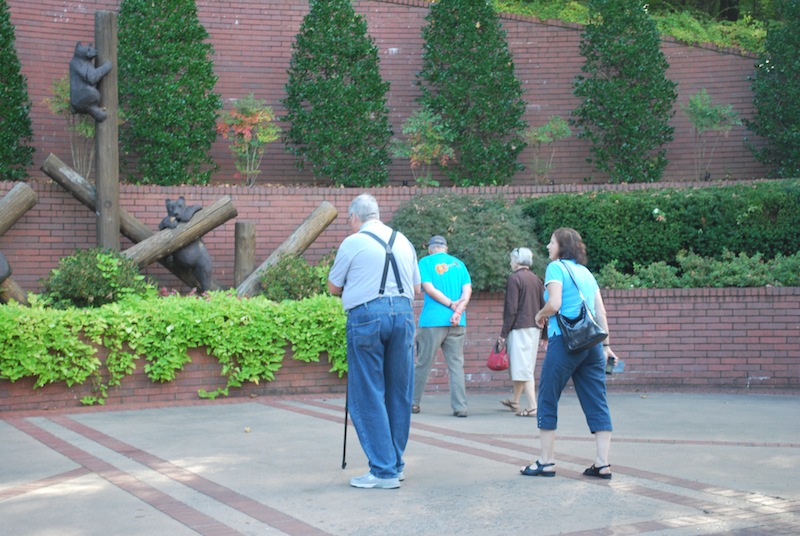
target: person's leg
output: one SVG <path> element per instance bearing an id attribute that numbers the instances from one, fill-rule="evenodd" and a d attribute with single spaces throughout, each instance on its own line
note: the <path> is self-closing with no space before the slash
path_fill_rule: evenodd
<path id="1" fill-rule="evenodd" d="M 348 405 L 350 416 L 369 464 L 371 473 L 378 478 L 396 478 L 397 457 L 392 439 L 390 420 L 385 401 L 387 396 L 384 372 L 384 342 L 382 338 L 387 311 L 384 304 L 379 301 L 374 301 L 350 311 L 347 321 L 348 391 Z"/>
<path id="2" fill-rule="evenodd" d="M 386 315 L 385 330 L 382 334 L 386 342 L 385 367 L 384 371 L 386 389 L 385 406 L 387 411 L 394 465 L 393 469 L 396 475 L 404 469 L 403 454 L 408 442 L 410 430 L 413 389 L 414 361 L 413 350 L 415 331 L 414 313 L 410 300 L 400 298 L 392 299 L 392 312 Z"/>
<path id="3" fill-rule="evenodd" d="M 441 345 L 444 357 L 448 367 L 450 398 L 451 406 L 454 412 L 467 412 L 467 404 L 464 369 L 464 360 L 463 349 L 466 338 L 466 327 L 461 326 L 443 328 L 448 331 Z"/>
<path id="4" fill-rule="evenodd" d="M 512 389 L 512 396 L 511 401 L 514 407 L 519 408 L 519 403 L 521 399 L 521 396 L 524 390 L 524 386 L 525 382 L 521 381 L 513 381 Z"/>
<path id="5" fill-rule="evenodd" d="M 530 328 L 529 338 L 530 338 L 526 347 L 531 353 L 531 365 L 534 372 L 538 356 L 539 342 L 541 334 L 541 330 L 537 328 Z M 538 402 L 536 392 L 535 376 L 532 376 L 533 379 L 529 382 L 525 382 L 524 389 L 525 395 L 528 402 L 527 410 L 530 412 L 536 412 L 538 409 Z"/>
<path id="6" fill-rule="evenodd" d="M 518 412 L 521 408 L 520 403 L 522 394 L 526 389 L 526 383 L 533 380 L 533 368 L 531 364 L 530 354 L 527 350 L 529 343 L 527 334 L 525 329 L 515 329 L 510 332 L 506 342 L 510 365 L 510 373 L 513 384 L 513 389 L 511 401 L 511 406 L 514 411 Z M 531 404 L 530 399 L 527 404 Z"/>
<path id="7" fill-rule="evenodd" d="M 527 407 L 521 410 L 526 412 L 533 413 L 537 412 L 538 403 L 536 396 L 535 383 L 532 379 L 531 381 L 522 382 L 523 390 L 528 403 Z"/>
<path id="8" fill-rule="evenodd" d="M 436 351 L 440 347 L 446 332 L 443 331 L 447 328 L 431 327 L 424 327 L 417 330 L 416 345 L 417 361 L 414 368 L 414 387 L 412 404 L 419 407 L 428 379 Z"/>
<path id="9" fill-rule="evenodd" d="M 578 365 L 572 375 L 572 379 L 578 399 L 585 416 L 588 427 L 592 433 L 599 431 L 613 431 L 612 423 L 607 401 L 605 367 L 605 359 L 601 345 L 586 350 L 585 356 L 575 356 Z"/>
<path id="10" fill-rule="evenodd" d="M 556 430 L 548 430 L 540 429 L 540 455 L 538 460 L 542 465 L 547 464 L 555 464 L 555 450 Z"/>
<path id="11" fill-rule="evenodd" d="M 594 464 L 596 468 L 604 468 L 599 471 L 602 474 L 610 474 L 611 472 L 609 460 L 609 456 L 612 432 L 610 431 L 597 431 L 595 434 L 597 452 L 596 453 L 596 459 Z"/>
<path id="12" fill-rule="evenodd" d="M 556 336 L 549 341 L 546 355 L 543 362 L 538 399 L 538 406 L 537 423 L 540 433 L 540 451 L 539 458 L 533 463 L 521 469 L 522 475 L 537 476 L 555 476 L 555 443 L 556 435 L 558 402 L 573 370 L 573 366 L 566 354 L 561 336 Z"/>
<path id="13" fill-rule="evenodd" d="M 558 406 L 561 395 L 574 370 L 574 365 L 566 352 L 561 336 L 554 336 L 548 343 L 546 355 L 543 362 L 539 384 L 537 422 L 538 428 L 542 430 L 556 430 L 558 419 Z"/>
<path id="14" fill-rule="evenodd" d="M 606 479 L 611 478 L 611 471 L 609 461 L 609 452 L 613 427 L 608 407 L 605 380 L 605 359 L 602 349 L 599 345 L 588 350 L 586 355 L 573 375 L 573 383 L 580 403 L 590 430 L 595 436 L 596 444 L 596 458 L 594 464 L 583 473 L 591 476 L 598 476 Z"/>

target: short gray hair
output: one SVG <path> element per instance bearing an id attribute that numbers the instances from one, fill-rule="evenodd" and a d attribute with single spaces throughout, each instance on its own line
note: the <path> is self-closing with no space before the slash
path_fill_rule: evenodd
<path id="1" fill-rule="evenodd" d="M 365 193 L 356 197 L 351 203 L 348 211 L 348 215 L 354 215 L 358 217 L 360 221 L 364 222 L 372 218 L 380 219 L 380 214 L 377 200 L 370 194 Z"/>
<path id="2" fill-rule="evenodd" d="M 525 247 L 521 247 L 513 250 L 510 255 L 510 260 L 515 263 L 519 265 L 530 267 L 532 263 L 533 259 L 533 255 L 531 250 Z"/>

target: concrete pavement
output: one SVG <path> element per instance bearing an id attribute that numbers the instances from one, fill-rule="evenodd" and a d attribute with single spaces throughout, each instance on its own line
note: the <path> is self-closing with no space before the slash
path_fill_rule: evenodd
<path id="1" fill-rule="evenodd" d="M 613 480 L 607 481 L 582 476 L 583 469 L 592 463 L 595 448 L 574 393 L 566 392 L 562 400 L 557 446 L 558 461 L 556 478 L 523 477 L 518 469 L 537 457 L 536 419 L 516 417 L 498 402 L 508 394 L 469 394 L 469 418 L 452 417 L 447 395 L 425 395 L 421 413 L 412 417 L 412 435 L 406 454 L 406 479 L 398 490 L 362 490 L 349 487 L 349 479 L 368 470 L 353 427 L 348 428 L 347 467 L 342 470 L 343 396 L 207 400 L 184 406 L 119 407 L 0 414 L 0 534 L 12 536 L 203 535 L 422 535 L 595 534 L 722 535 L 800 534 L 800 397 L 743 394 L 611 393 L 610 400 L 615 427 L 612 449 Z"/>

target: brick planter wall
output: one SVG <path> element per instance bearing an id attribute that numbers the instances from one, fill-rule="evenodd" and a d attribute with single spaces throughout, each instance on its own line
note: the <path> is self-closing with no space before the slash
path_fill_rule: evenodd
<path id="1" fill-rule="evenodd" d="M 800 394 L 800 288 L 758 288 L 754 289 L 700 289 L 605 291 L 614 349 L 626 364 L 626 372 L 607 378 L 610 390 L 646 391 L 667 390 L 712 392 L 721 391 Z M 153 383 L 145 376 L 141 360 L 134 374 L 123 379 L 120 387 L 109 390 L 108 405 L 154 402 L 169 403 L 196 399 L 199 388 L 209 391 L 225 385 L 218 362 L 203 349 L 191 349 L 192 360 L 174 382 Z M 465 352 L 465 369 L 468 391 L 500 391 L 511 388 L 507 372 L 494 372 L 485 367 L 485 360 L 502 324 L 502 294 L 477 293 L 468 310 L 468 334 Z M 267 395 L 344 393 L 345 380 L 330 372 L 325 355 L 316 363 L 297 362 L 287 356 L 274 381 L 230 390 L 229 397 Z M 33 390 L 33 380 L 25 379 L 14 383 L 0 379 L 0 411 L 61 408 L 80 405 L 81 397 L 92 395 L 90 385 L 67 387 L 64 383 Z M 436 357 L 427 388 L 427 393 L 448 392 L 447 369 L 440 351 Z M 540 353 L 536 375 L 538 379 L 543 357 Z"/>
<path id="2" fill-rule="evenodd" d="M 205 349 L 197 348 L 189 351 L 191 360 L 177 376 L 175 381 L 163 383 L 154 383 L 143 373 L 144 362 L 140 359 L 133 374 L 123 378 L 119 387 L 109 388 L 106 406 L 154 403 L 172 403 L 199 399 L 198 390 L 212 391 L 226 386 L 226 379 L 220 376 L 221 366 L 213 356 L 208 356 Z M 328 372 L 330 367 L 325 356 L 321 356 L 319 363 L 306 363 L 295 361 L 288 355 L 282 367 L 276 374 L 276 379 L 271 382 L 263 382 L 259 385 L 247 384 L 243 387 L 230 389 L 229 398 L 265 395 L 316 394 L 344 392 L 346 380 Z M 90 383 L 69 387 L 63 382 L 34 389 L 34 379 L 25 378 L 13 383 L 6 380 L 0 380 L 0 411 L 41 410 L 80 406 L 82 397 L 95 396 Z M 104 352 L 100 351 L 100 358 L 104 362 Z"/>

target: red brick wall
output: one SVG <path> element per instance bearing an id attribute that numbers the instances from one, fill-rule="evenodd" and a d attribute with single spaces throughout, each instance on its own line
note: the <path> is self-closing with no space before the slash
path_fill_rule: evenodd
<path id="1" fill-rule="evenodd" d="M 119 387 L 109 389 L 106 405 L 179 402 L 198 399 L 198 390 L 212 391 L 226 386 L 226 380 L 220 376 L 221 367 L 214 357 L 207 355 L 205 349 L 192 349 L 188 352 L 192 359 L 178 375 L 175 381 L 164 383 L 154 383 L 143 373 L 144 363 L 140 361 L 132 375 L 124 377 Z M 287 357 L 274 382 L 264 382 L 260 385 L 248 384 L 240 388 L 230 389 L 229 397 L 244 397 L 264 395 L 315 394 L 344 392 L 346 379 L 328 372 L 330 367 L 324 355 L 319 363 L 306 363 L 295 361 Z M 34 381 L 31 377 L 13 383 L 0 379 L 0 411 L 34 410 L 55 409 L 80 406 L 82 397 L 96 396 L 90 383 L 68 387 L 65 383 L 51 384 L 39 389 L 33 389 Z M 104 361 L 104 352 L 100 351 L 100 356 Z"/>
<path id="2" fill-rule="evenodd" d="M 768 288 L 742 289 L 700 289 L 605 291 L 615 349 L 626 362 L 626 373 L 610 378 L 611 388 L 647 390 L 651 389 L 743 390 L 776 392 L 800 390 L 800 288 Z M 215 263 L 214 276 L 224 285 L 232 285 L 234 221 L 256 222 L 256 263 L 261 264 L 323 200 L 332 203 L 342 216 L 349 203 L 360 190 L 332 188 L 139 187 L 123 185 L 119 205 L 154 230 L 164 214 L 163 199 L 185 195 L 190 203 L 207 206 L 223 196 L 231 196 L 239 216 L 204 237 Z M 12 277 L 25 291 L 40 292 L 40 282 L 63 256 L 96 243 L 94 215 L 54 183 L 31 183 L 39 202 L 0 238 L 0 247 L 14 270 Z M 501 329 L 502 294 L 477 293 L 469 309 L 466 371 L 470 389 L 507 389 L 510 384 L 506 374 L 489 371 L 484 365 L 488 351 Z M 153 385 L 140 373 L 124 380 L 121 388 L 110 393 L 109 403 L 194 398 L 199 387 L 208 390 L 220 387 L 219 366 L 201 350 L 191 352 L 195 362 L 173 384 Z M 314 393 L 342 390 L 342 381 L 327 372 L 327 364 L 311 365 L 288 360 L 274 382 L 232 391 L 231 396 L 272 393 Z M 0 409 L 40 407 L 74 404 L 89 393 L 88 388 L 53 385 L 32 393 L 32 381 L 24 380 L 13 384 L 0 379 Z M 601 188 L 584 185 L 454 189 L 472 195 L 536 196 Z M 437 189 L 387 188 L 371 190 L 380 203 L 383 220 L 389 221 L 398 205 L 418 194 L 436 195 Z M 313 263 L 340 243 L 349 231 L 344 217 L 338 217 L 315 241 L 304 256 Z M 439 359 L 432 372 L 428 390 L 447 390 L 446 370 Z M 147 271 L 165 286 L 189 290 L 159 265 Z M 0 196 L 6 195 L 15 184 L 0 181 Z M 640 189 L 643 185 L 615 185 L 604 189 Z M 647 187 L 677 186 L 666 183 Z"/>
<path id="3" fill-rule="evenodd" d="M 271 105 L 280 116 L 284 111 L 281 105 L 293 41 L 308 7 L 306 0 L 217 1 L 197 0 L 200 22 L 206 27 L 215 48 L 215 71 L 219 78 L 216 90 L 227 104 L 251 92 Z M 94 41 L 94 13 L 99 10 L 117 11 L 118 1 L 110 0 L 8 0 L 12 22 L 16 28 L 16 47 L 33 105 L 32 112 L 36 158 L 29 172 L 33 178 L 41 177 L 40 163 L 52 152 L 68 163 L 70 153 L 64 122 L 50 113 L 42 100 L 51 95 L 52 83 L 66 74 L 76 40 Z M 713 47 L 687 46 L 665 38 L 662 48 L 670 64 L 668 76 L 678 84 L 678 102 L 672 123 L 675 128 L 675 141 L 668 146 L 669 163 L 664 176 L 671 181 L 693 179 L 696 144 L 692 127 L 680 108 L 695 93 L 705 87 L 715 104 L 730 104 L 744 117 L 752 116 L 752 96 L 748 77 L 753 71 L 755 57 Z M 502 20 L 528 104 L 526 118 L 531 126 L 538 126 L 554 115 L 568 116 L 578 102 L 572 94 L 572 82 L 584 61 L 578 51 L 581 27 L 523 17 L 502 16 Z M 413 112 L 418 94 L 414 79 L 421 66 L 422 41 L 420 36 L 429 3 L 421 0 L 353 1 L 356 11 L 366 16 L 369 31 L 379 49 L 382 74 L 391 84 L 388 100 L 394 132 L 399 136 L 403 121 Z M 719 140 L 710 169 L 713 178 L 749 178 L 765 176 L 765 168 L 755 162 L 745 144 L 745 127 L 736 127 Z M 574 137 L 551 145 L 556 151 L 550 178 L 557 184 L 573 183 L 592 176 L 587 143 Z M 264 183 L 311 184 L 314 179 L 308 171 L 299 171 L 278 142 L 268 146 L 259 180 Z M 212 180 L 220 184 L 239 184 L 227 144 L 222 138 L 215 143 L 212 154 L 221 167 Z M 392 184 L 414 183 L 406 161 L 394 162 L 390 175 Z M 531 184 L 535 181 L 529 170 L 516 175 L 515 184 Z M 530 167 L 533 152 L 530 147 L 522 153 L 520 161 Z M 606 176 L 595 174 L 593 182 L 605 182 Z"/>
<path id="4" fill-rule="evenodd" d="M 345 214 L 351 199 L 363 191 L 370 191 L 378 200 L 383 221 L 390 221 L 394 211 L 400 204 L 417 195 L 435 195 L 443 190 L 432 188 L 376 188 L 365 190 L 344 188 L 258 187 L 253 188 L 213 186 L 201 187 L 176 187 L 136 186 L 122 184 L 120 188 L 119 206 L 154 231 L 166 213 L 164 199 L 185 196 L 188 204 L 197 204 L 208 207 L 224 196 L 230 196 L 239 216 L 202 237 L 214 261 L 214 277 L 224 286 L 233 286 L 235 221 L 254 222 L 256 226 L 256 264 L 260 265 L 324 201 L 331 202 L 340 214 Z M 0 248 L 9 260 L 14 271 L 13 277 L 26 291 L 37 292 L 41 290 L 40 280 L 56 267 L 59 259 L 96 244 L 95 215 L 50 179 L 29 183 L 39 198 L 37 204 L 17 221 L 0 239 Z M 556 186 L 529 186 L 453 188 L 447 192 L 484 196 L 500 195 L 511 199 L 565 192 L 577 192 L 597 189 L 614 190 L 702 186 L 707 188 L 708 183 L 664 183 L 655 184 L 601 185 L 568 184 Z M 316 240 L 305 253 L 307 260 L 314 262 L 337 246 L 350 230 L 345 217 L 338 217 Z M 165 286 L 187 292 L 186 286 L 160 265 L 155 264 L 144 271 Z M 5 196 L 16 184 L 9 182 L 0 182 L 0 196 Z M 122 236 L 121 249 L 126 249 L 133 244 Z"/>
<path id="5" fill-rule="evenodd" d="M 642 392 L 664 390 L 716 392 L 723 391 L 797 394 L 800 390 L 800 288 L 755 288 L 751 289 L 701 289 L 605 291 L 614 351 L 626 362 L 625 372 L 608 378 L 609 389 Z M 108 405 L 196 400 L 198 389 L 213 390 L 226 384 L 220 376 L 220 365 L 202 349 L 192 349 L 190 353 L 192 360 L 174 382 L 154 384 L 144 375 L 141 361 L 133 375 L 124 378 L 120 387 L 109 390 Z M 511 388 L 507 372 L 494 372 L 485 367 L 485 360 L 502 324 L 502 294 L 477 293 L 468 310 L 468 335 L 465 350 L 465 369 L 468 391 L 500 391 Z M 229 397 L 275 394 L 319 394 L 344 392 L 344 380 L 329 372 L 325 355 L 318 364 L 293 361 L 288 355 L 274 381 L 230 390 Z M 12 383 L 0 379 L 0 410 L 50 409 L 78 406 L 82 397 L 92 395 L 90 385 L 68 387 L 62 383 L 34 390 L 32 378 Z M 447 368 L 438 352 L 428 384 L 427 393 L 448 392 Z M 538 379 L 543 355 L 539 355 L 536 375 Z"/>

